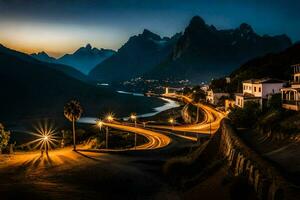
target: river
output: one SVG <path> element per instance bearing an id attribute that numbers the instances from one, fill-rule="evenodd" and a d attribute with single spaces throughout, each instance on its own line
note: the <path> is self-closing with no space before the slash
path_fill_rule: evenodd
<path id="1" fill-rule="evenodd" d="M 153 108 L 153 112 L 145 113 L 138 113 L 137 118 L 150 117 L 155 115 L 166 110 L 173 108 L 179 107 L 180 105 L 179 103 L 173 100 L 161 97 L 157 97 L 165 101 L 165 104 L 161 106 Z M 97 119 L 98 118 L 92 117 L 82 117 L 78 122 L 80 123 L 95 124 Z M 134 93 L 122 91 L 117 91 L 118 93 L 130 95 L 139 96 L 145 96 L 142 94 L 138 93 Z M 123 117 L 124 120 L 128 120 L 128 117 Z"/>

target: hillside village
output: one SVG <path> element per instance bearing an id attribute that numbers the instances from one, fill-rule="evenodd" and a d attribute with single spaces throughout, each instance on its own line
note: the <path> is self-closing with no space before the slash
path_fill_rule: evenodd
<path id="1" fill-rule="evenodd" d="M 282 80 L 269 78 L 255 79 L 251 79 L 243 81 L 240 83 L 242 86 L 242 93 L 230 93 L 215 91 L 207 86 L 203 86 L 206 93 L 206 102 L 212 104 L 216 106 L 221 105 L 227 111 L 231 108 L 238 107 L 243 109 L 247 102 L 254 102 L 258 104 L 261 109 L 263 109 L 268 106 L 270 99 L 275 95 L 281 94 L 282 108 L 290 110 L 299 111 L 299 99 L 300 77 L 300 64 L 296 64 L 289 67 L 293 68 L 292 80 Z M 230 78 L 227 78 L 227 83 L 230 83 Z"/>

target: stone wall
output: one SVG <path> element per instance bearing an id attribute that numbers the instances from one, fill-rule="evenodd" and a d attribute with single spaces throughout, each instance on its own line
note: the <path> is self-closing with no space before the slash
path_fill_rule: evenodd
<path id="1" fill-rule="evenodd" d="M 232 127 L 229 120 L 226 119 L 222 121 L 221 129 L 215 134 L 219 134 L 219 152 L 221 156 L 225 158 L 230 169 L 235 176 L 241 176 L 246 177 L 250 185 L 252 185 L 259 199 L 277 200 L 286 199 L 299 199 L 298 193 L 299 191 L 282 177 L 277 169 L 250 148 L 237 136 L 236 131 Z"/>
<path id="2" fill-rule="evenodd" d="M 262 135 L 265 140 L 283 141 L 289 141 L 290 139 L 290 142 L 300 142 L 300 133 L 294 134 L 279 132 L 274 132 L 276 133 L 269 131 L 267 132 L 262 130 L 259 133 Z"/>

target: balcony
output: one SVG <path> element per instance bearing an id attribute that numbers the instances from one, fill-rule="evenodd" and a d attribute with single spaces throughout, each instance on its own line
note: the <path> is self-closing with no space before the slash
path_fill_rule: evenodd
<path id="1" fill-rule="evenodd" d="M 299 111 L 300 109 L 300 103 L 299 101 L 291 100 L 282 100 L 282 107 L 286 109 L 291 110 Z"/>
<path id="2" fill-rule="evenodd" d="M 300 105 L 300 102 L 299 102 L 295 100 L 282 100 L 282 103 L 285 104 L 296 105 Z"/>

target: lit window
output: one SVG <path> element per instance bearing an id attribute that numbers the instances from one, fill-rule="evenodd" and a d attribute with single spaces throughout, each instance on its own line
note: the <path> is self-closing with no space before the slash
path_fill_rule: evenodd
<path id="1" fill-rule="evenodd" d="M 261 87 L 259 87 L 259 92 L 261 92 Z"/>

